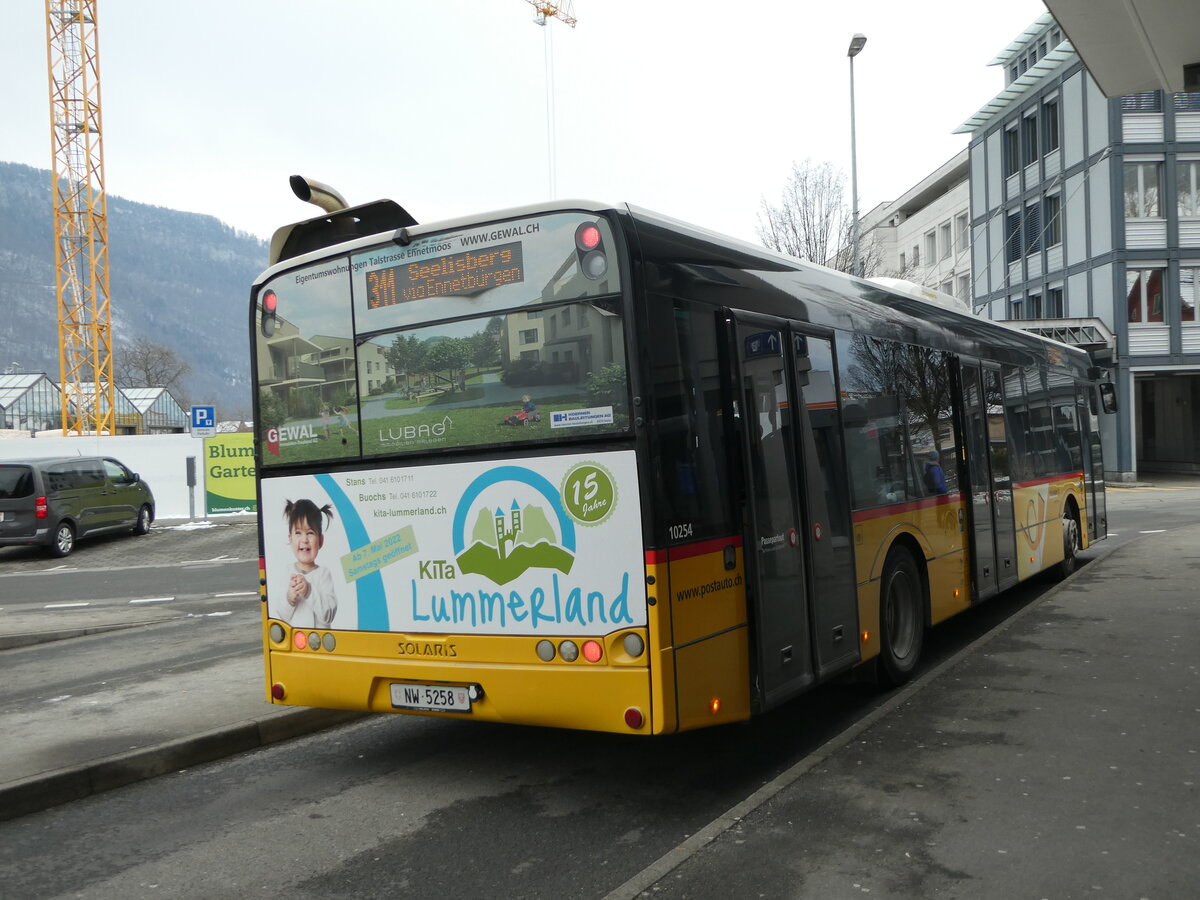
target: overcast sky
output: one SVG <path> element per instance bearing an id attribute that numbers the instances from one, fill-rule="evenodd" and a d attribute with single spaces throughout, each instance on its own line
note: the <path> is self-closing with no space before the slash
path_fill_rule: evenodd
<path id="1" fill-rule="evenodd" d="M 718 2 L 707 0 L 575 0 L 576 27 L 538 27 L 527 0 L 98 0 L 105 184 L 110 195 L 213 216 L 241 230 L 267 238 L 277 226 L 317 214 L 290 194 L 286 178 L 297 172 L 333 185 L 353 204 L 388 196 L 424 222 L 557 198 L 628 202 L 752 241 L 761 199 L 777 200 L 793 161 L 830 162 L 850 179 L 849 40 L 858 31 L 869 39 L 854 63 L 860 210 L 893 199 L 967 145 L 953 130 L 1003 88 L 1003 72 L 986 64 L 1046 9 L 1040 0 L 912 0 Z M 0 160 L 52 168 L 43 0 L 4 0 L 0 20 Z M 547 119 L 547 38 L 552 48 L 556 167 L 550 178 Z"/>

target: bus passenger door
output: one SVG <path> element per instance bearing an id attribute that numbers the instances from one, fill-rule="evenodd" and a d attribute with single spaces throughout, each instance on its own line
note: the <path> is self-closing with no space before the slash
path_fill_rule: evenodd
<path id="1" fill-rule="evenodd" d="M 964 435 L 967 452 L 967 488 L 970 499 L 971 558 L 975 601 L 985 599 L 1015 580 L 1015 530 L 1011 482 L 1008 466 L 1004 411 L 999 373 L 976 362 L 963 359 L 960 366 Z"/>
<path id="2" fill-rule="evenodd" d="M 735 424 L 740 437 L 744 486 L 743 516 L 746 533 L 747 594 L 753 625 L 754 657 L 757 661 L 752 697 L 761 710 L 773 707 L 815 680 L 809 632 L 806 567 L 797 499 L 798 449 L 792 424 L 792 396 L 786 324 L 774 319 L 728 316 L 731 371 L 728 376 Z"/>
<path id="3" fill-rule="evenodd" d="M 793 325 L 791 345 L 795 403 L 793 407 L 801 469 L 801 531 L 808 556 L 809 602 L 817 678 L 822 680 L 857 663 L 861 658 L 856 577 L 853 555 L 849 487 L 838 400 L 838 381 L 831 338 L 796 330 Z"/>

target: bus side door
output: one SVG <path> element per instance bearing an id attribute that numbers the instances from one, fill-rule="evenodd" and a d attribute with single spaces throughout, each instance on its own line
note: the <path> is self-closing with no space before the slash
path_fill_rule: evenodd
<path id="1" fill-rule="evenodd" d="M 750 604 L 757 678 L 752 690 L 760 709 L 774 707 L 824 676 L 853 664 L 859 657 L 857 612 L 843 465 L 830 340 L 793 331 L 786 321 L 743 313 L 729 314 L 726 318 L 733 370 L 728 375 L 743 464 L 745 524 Z M 815 358 L 827 369 L 829 400 L 823 429 L 814 429 L 808 405 Z M 831 514 L 827 487 L 839 497 Z M 831 469 L 835 464 L 843 474 L 837 478 Z"/>
<path id="2" fill-rule="evenodd" d="M 970 549 L 973 569 L 974 601 L 981 600 L 1016 582 L 1016 549 L 1012 486 L 1008 462 L 1008 447 L 1001 378 L 997 369 L 963 358 L 960 363 L 960 380 L 963 428 L 967 452 L 966 481 L 970 505 Z"/>

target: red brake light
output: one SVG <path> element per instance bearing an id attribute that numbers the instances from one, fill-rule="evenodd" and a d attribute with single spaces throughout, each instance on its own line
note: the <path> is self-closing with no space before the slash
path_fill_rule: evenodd
<path id="1" fill-rule="evenodd" d="M 45 519 L 48 515 L 48 507 L 47 498 L 44 496 L 38 496 L 35 501 L 35 517 L 39 519 Z"/>
<path id="2" fill-rule="evenodd" d="M 599 642 L 593 640 L 589 640 L 584 642 L 581 649 L 584 657 L 587 661 L 593 663 L 598 662 L 602 658 L 603 652 L 602 648 Z"/>
<path id="3" fill-rule="evenodd" d="M 575 236 L 576 244 L 579 249 L 583 251 L 590 251 L 596 249 L 601 244 L 601 233 L 599 228 L 594 223 L 584 223 L 577 228 Z"/>

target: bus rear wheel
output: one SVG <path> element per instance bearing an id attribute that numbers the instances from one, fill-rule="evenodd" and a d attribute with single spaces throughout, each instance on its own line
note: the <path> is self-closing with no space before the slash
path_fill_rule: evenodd
<path id="1" fill-rule="evenodd" d="M 895 546 L 889 553 L 885 564 L 880 597 L 880 630 L 881 650 L 877 660 L 878 681 L 885 686 L 899 686 L 910 679 L 918 663 L 923 642 L 925 620 L 923 583 L 915 561 L 909 551 Z"/>
<path id="2" fill-rule="evenodd" d="M 1064 514 L 1062 520 L 1064 558 L 1055 568 L 1054 573 L 1060 580 L 1066 578 L 1076 571 L 1078 565 L 1077 554 L 1081 548 L 1080 527 L 1077 519 L 1069 508 Z"/>

